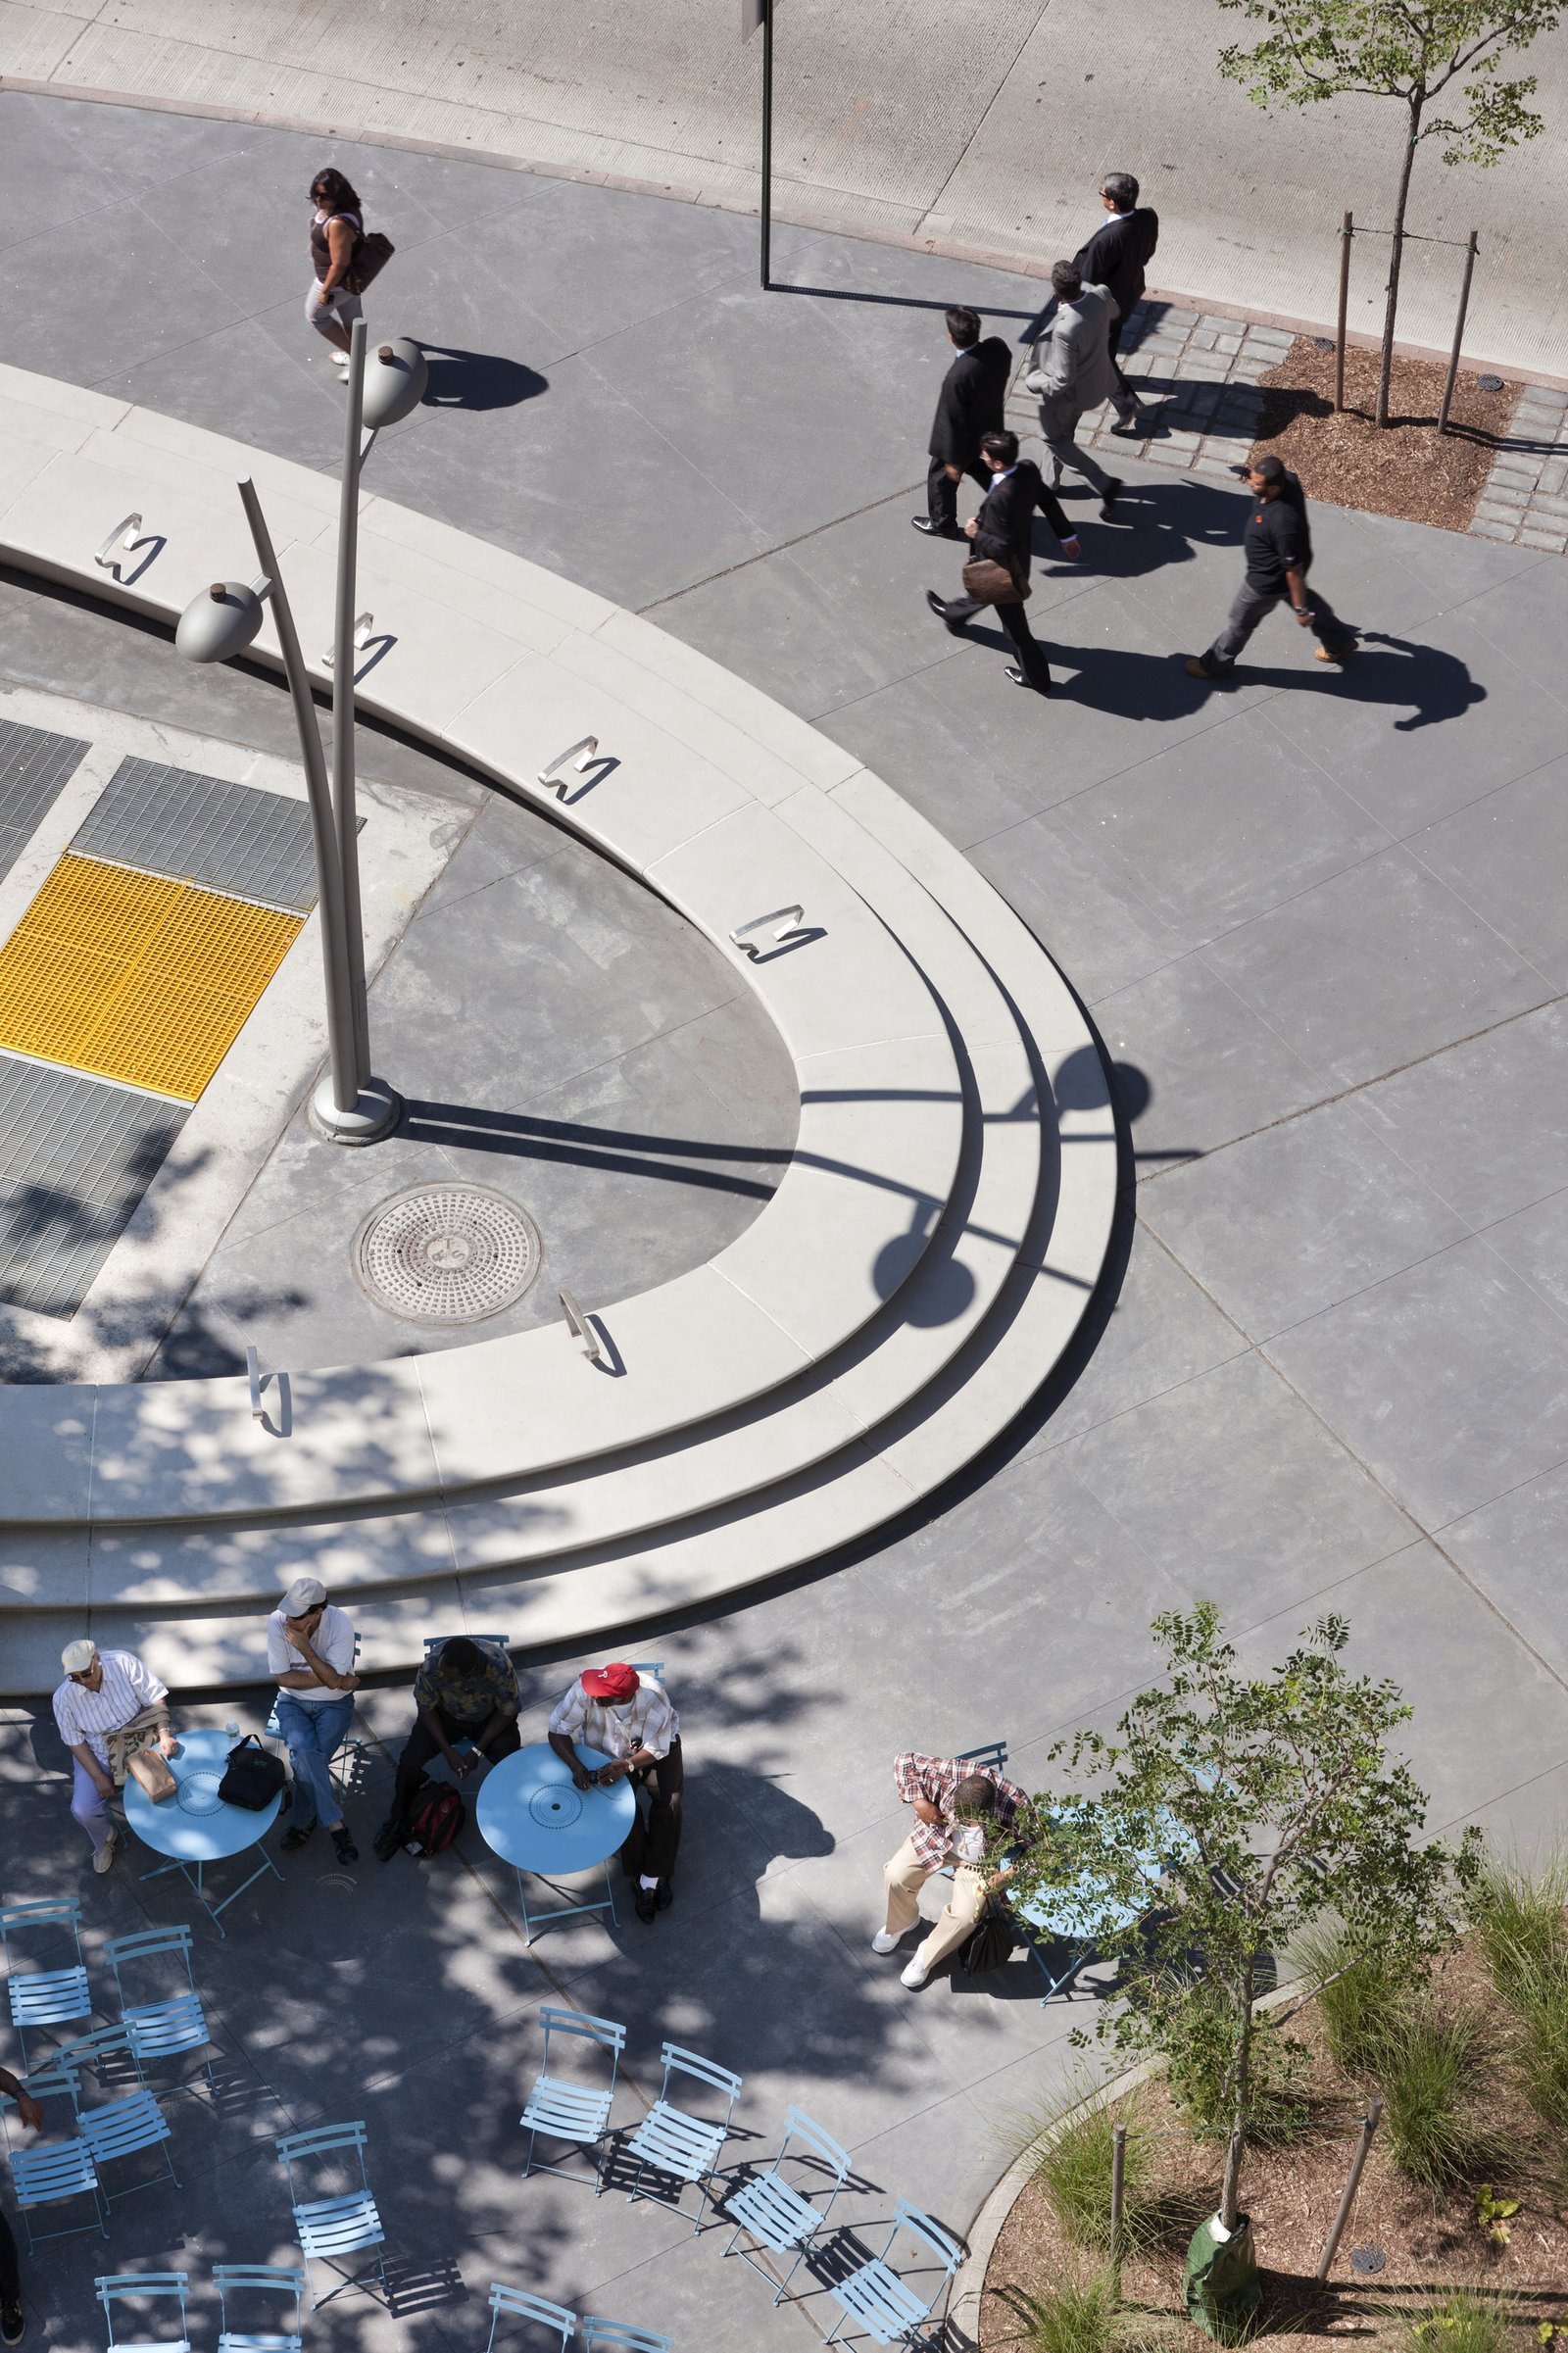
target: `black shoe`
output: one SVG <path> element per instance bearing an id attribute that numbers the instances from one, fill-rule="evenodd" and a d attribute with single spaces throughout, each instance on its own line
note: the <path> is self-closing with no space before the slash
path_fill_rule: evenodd
<path id="1" fill-rule="evenodd" d="M 1100 519 L 1104 520 L 1110 519 L 1114 506 L 1124 486 L 1121 478 L 1107 477 L 1102 503 L 1100 512 Z"/>
<path id="2" fill-rule="evenodd" d="M 376 1858 L 384 1862 L 390 1859 L 398 1850 L 404 1839 L 404 1825 L 400 1819 L 388 1819 L 375 1835 L 372 1844 L 372 1850 Z"/>
<path id="3" fill-rule="evenodd" d="M 911 525 L 923 534 L 956 541 L 964 536 L 956 523 L 951 525 L 939 525 L 927 516 L 915 515 L 910 518 Z"/>
<path id="4" fill-rule="evenodd" d="M 19 2302 L 0 2305 L 0 2342 L 9 2347 L 20 2343 L 25 2332 L 25 2317 L 22 2306 Z"/>
<path id="5" fill-rule="evenodd" d="M 280 1848 L 288 1852 L 303 1846 L 314 1834 L 316 1825 L 302 1826 L 296 1823 L 286 1831 L 279 1841 Z"/>
<path id="6" fill-rule="evenodd" d="M 639 1920 L 650 1924 L 655 1920 L 657 1907 L 656 1900 L 656 1890 L 643 1887 L 639 1885 L 635 1892 L 635 1911 Z"/>
<path id="7" fill-rule="evenodd" d="M 929 610 L 940 619 L 946 620 L 947 613 L 947 603 L 936 591 L 926 590 L 925 597 Z"/>
<path id="8" fill-rule="evenodd" d="M 359 1851 L 346 1825 L 340 1824 L 332 1830 L 330 1834 L 337 1859 L 341 1864 L 348 1865 L 359 1861 Z"/>
<path id="9" fill-rule="evenodd" d="M 662 1878 L 655 1892 L 655 1904 L 658 1911 L 665 1911 L 670 1907 L 673 1901 L 672 1882 L 667 1878 Z"/>
<path id="10" fill-rule="evenodd" d="M 1004 673 L 1009 680 L 1019 686 L 1028 688 L 1037 693 L 1048 695 L 1051 691 L 1050 682 L 1037 686 L 1026 677 L 1020 666 L 1013 664 L 1008 664 Z"/>

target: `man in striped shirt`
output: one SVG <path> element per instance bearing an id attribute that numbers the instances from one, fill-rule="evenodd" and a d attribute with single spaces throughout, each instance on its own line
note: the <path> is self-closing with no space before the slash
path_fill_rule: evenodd
<path id="1" fill-rule="evenodd" d="M 912 1832 L 885 1866 L 886 1910 L 884 1924 L 872 1938 L 872 1950 L 887 1955 L 919 1921 L 918 1893 L 928 1877 L 951 1862 L 954 1872 L 950 1899 L 902 1974 L 902 1983 L 914 1990 L 924 1985 L 936 1965 L 969 1936 L 988 1894 L 1000 1885 L 1006 1871 L 986 1869 L 987 1840 L 1011 1830 L 1026 1802 L 1025 1792 L 992 1767 L 916 1752 L 904 1752 L 895 1759 L 895 1783 L 902 1801 L 913 1808 Z"/>
<path id="2" fill-rule="evenodd" d="M 116 1790 L 109 1767 L 108 1734 L 122 1730 L 147 1710 L 157 1712 L 160 1747 L 167 1756 L 176 1745 L 169 1722 L 167 1688 L 134 1652 L 117 1650 L 101 1652 L 89 1637 L 68 1644 L 61 1657 L 67 1676 L 52 1697 L 59 1734 L 74 1760 L 72 1813 L 93 1841 L 93 1869 L 102 1874 L 111 1868 L 121 1836 L 105 1810 Z"/>
<path id="3" fill-rule="evenodd" d="M 547 1725 L 550 1745 L 570 1767 L 576 1787 L 606 1786 L 625 1777 L 635 1792 L 647 1788 L 652 1808 L 645 1822 L 640 1806 L 619 1856 L 625 1876 L 636 1879 L 635 1907 L 639 1920 L 649 1924 L 673 1901 L 672 1875 L 680 1838 L 683 1769 L 678 1716 L 660 1681 L 626 1662 L 612 1662 L 603 1668 L 589 1669 L 571 1685 L 551 1713 Z M 595 1770 L 585 1766 L 575 1752 L 578 1743 L 606 1755 L 611 1761 Z"/>

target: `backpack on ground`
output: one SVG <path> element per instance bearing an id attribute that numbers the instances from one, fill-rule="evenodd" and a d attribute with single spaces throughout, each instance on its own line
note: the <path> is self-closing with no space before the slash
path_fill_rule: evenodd
<path id="1" fill-rule="evenodd" d="M 466 1820 L 466 1809 L 461 1793 L 448 1784 L 426 1783 L 419 1792 L 408 1821 L 405 1850 L 418 1859 L 425 1859 L 445 1851 L 461 1834 Z"/>

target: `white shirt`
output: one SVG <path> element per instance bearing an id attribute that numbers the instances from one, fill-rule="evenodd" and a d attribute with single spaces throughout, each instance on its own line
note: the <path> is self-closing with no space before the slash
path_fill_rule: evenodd
<path id="1" fill-rule="evenodd" d="M 60 1736 L 68 1748 L 86 1742 L 99 1763 L 108 1768 L 107 1732 L 122 1729 L 144 1710 L 167 1698 L 167 1688 L 134 1652 L 112 1650 L 99 1653 L 104 1676 L 97 1691 L 67 1679 L 53 1694 L 53 1709 Z"/>
<path id="2" fill-rule="evenodd" d="M 548 1733 L 567 1735 L 576 1742 L 615 1758 L 627 1757 L 640 1747 L 648 1749 L 657 1759 L 664 1757 L 679 1735 L 678 1716 L 661 1684 L 644 1674 L 630 1701 L 619 1707 L 588 1697 L 579 1677 L 553 1709 L 548 1722 Z"/>
<path id="3" fill-rule="evenodd" d="M 962 1864 L 973 1866 L 982 1863 L 985 1853 L 985 1838 L 983 1828 L 978 1824 L 954 1824 L 950 1834 L 952 1850 L 956 1859 Z"/>
<path id="4" fill-rule="evenodd" d="M 311 1640 L 316 1655 L 341 1675 L 352 1671 L 355 1639 L 352 1622 L 344 1611 L 328 1603 Z M 307 1671 L 308 1663 L 289 1641 L 285 1616 L 281 1606 L 269 1617 L 267 1632 L 267 1665 L 270 1675 Z M 320 1684 L 314 1688 L 286 1689 L 286 1696 L 307 1706 L 327 1704 L 349 1695 Z"/>

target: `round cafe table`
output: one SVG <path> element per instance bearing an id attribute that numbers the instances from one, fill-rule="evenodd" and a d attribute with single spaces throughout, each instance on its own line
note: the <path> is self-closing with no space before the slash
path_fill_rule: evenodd
<path id="1" fill-rule="evenodd" d="M 537 1934 L 527 1908 L 524 1873 L 542 1878 L 560 1893 L 555 1875 L 584 1872 L 604 1864 L 606 1898 L 555 1907 L 544 1917 L 547 1924 L 578 1914 L 608 1909 L 617 1925 L 609 1862 L 624 1841 L 635 1821 L 636 1799 L 628 1779 L 579 1791 L 564 1759 L 546 1742 L 529 1745 L 492 1765 L 475 1799 L 475 1820 L 486 1844 L 515 1869 L 526 1942 L 531 1944 Z M 600 1751 L 577 1744 L 576 1757 L 591 1770 L 612 1761 Z"/>
<path id="2" fill-rule="evenodd" d="M 237 1733 L 211 1728 L 179 1733 L 177 1754 L 166 1760 L 177 1784 L 174 1794 L 155 1804 L 132 1777 L 127 1777 L 122 1795 L 127 1823 L 145 1844 L 172 1860 L 142 1876 L 149 1880 L 181 1869 L 222 1937 L 226 1936 L 218 1915 L 268 1871 L 283 1879 L 265 1849 L 257 1869 L 216 1906 L 205 1895 L 204 1873 L 208 1864 L 233 1858 L 258 1844 L 276 1820 L 281 1804 L 281 1791 L 260 1810 L 241 1809 L 220 1799 L 218 1793 Z"/>

